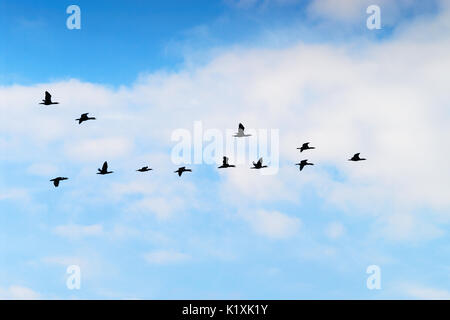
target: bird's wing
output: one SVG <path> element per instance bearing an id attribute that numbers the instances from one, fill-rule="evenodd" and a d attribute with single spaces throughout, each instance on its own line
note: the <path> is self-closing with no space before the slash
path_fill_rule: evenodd
<path id="1" fill-rule="evenodd" d="M 108 167 L 108 165 L 107 161 L 105 161 L 102 167 L 102 171 L 107 171 Z"/>
<path id="2" fill-rule="evenodd" d="M 53 182 L 54 186 L 57 187 L 59 186 L 59 181 L 60 183 L 59 179 L 54 179 Z"/>
<path id="3" fill-rule="evenodd" d="M 309 141 L 308 143 L 304 143 L 303 146 L 304 147 L 306 147 L 307 148 L 309 144 Z"/>
<path id="4" fill-rule="evenodd" d="M 83 117 L 87 117 L 89 113 L 84 113 L 80 116 Z"/>
<path id="5" fill-rule="evenodd" d="M 51 95 L 47 90 L 45 93 L 45 100 L 50 100 L 51 99 Z"/>
<path id="6" fill-rule="evenodd" d="M 223 158 L 223 165 L 226 165 L 228 161 L 228 159 L 225 155 Z"/>
<path id="7" fill-rule="evenodd" d="M 261 165 L 262 165 L 263 161 L 263 160 L 262 156 L 258 161 L 258 164 Z"/>
<path id="8" fill-rule="evenodd" d="M 237 129 L 241 130 L 245 130 L 245 128 L 242 123 L 239 123 L 239 128 Z"/>
<path id="9" fill-rule="evenodd" d="M 179 177 L 180 176 L 182 175 L 182 171 L 180 169 L 178 172 Z"/>
<path id="10" fill-rule="evenodd" d="M 357 153 L 353 156 L 359 157 L 360 153 Z"/>

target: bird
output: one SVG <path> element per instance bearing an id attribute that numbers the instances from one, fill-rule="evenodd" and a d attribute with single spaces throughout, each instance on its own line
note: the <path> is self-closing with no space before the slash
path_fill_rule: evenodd
<path id="1" fill-rule="evenodd" d="M 114 172 L 112 171 L 108 171 L 108 165 L 107 161 L 105 161 L 102 167 L 102 169 L 98 169 L 98 170 L 97 174 L 102 175 L 110 174 Z"/>
<path id="2" fill-rule="evenodd" d="M 181 167 L 177 170 L 173 172 L 175 173 L 179 173 L 178 174 L 181 178 L 182 173 L 185 172 L 192 172 L 192 170 L 190 169 L 186 169 L 186 167 Z"/>
<path id="3" fill-rule="evenodd" d="M 67 180 L 69 179 L 66 177 L 58 177 L 53 179 L 49 180 L 52 182 L 53 182 L 54 186 L 57 187 L 59 186 L 60 181 Z"/>
<path id="4" fill-rule="evenodd" d="M 307 143 L 303 143 L 302 147 L 296 149 L 299 149 L 301 153 L 302 152 L 306 150 L 315 149 L 315 147 L 311 147 L 309 146 L 309 142 Z"/>
<path id="5" fill-rule="evenodd" d="M 299 169 L 301 172 L 303 168 L 307 165 L 315 165 L 312 163 L 308 163 L 308 161 L 306 158 L 305 160 L 301 160 L 301 162 L 296 164 L 297 165 L 299 165 Z"/>
<path id="6" fill-rule="evenodd" d="M 354 154 L 352 158 L 348 159 L 348 161 L 362 161 L 367 159 L 363 158 L 360 158 L 360 153 L 355 153 L 357 154 Z"/>
<path id="7" fill-rule="evenodd" d="M 149 166 L 145 166 L 135 171 L 142 172 L 147 172 L 152 170 L 154 170 L 148 167 Z"/>
<path id="8" fill-rule="evenodd" d="M 41 100 L 44 101 L 38 104 L 41 104 L 46 105 L 59 104 L 59 102 L 52 102 L 51 98 L 51 94 L 47 91 L 45 91 L 45 99 Z"/>
<path id="9" fill-rule="evenodd" d="M 88 114 L 90 113 L 85 113 L 81 115 L 79 119 L 77 119 L 75 120 L 79 122 L 80 125 L 83 122 L 90 120 L 96 120 L 96 118 L 94 117 L 88 117 Z"/>
<path id="10" fill-rule="evenodd" d="M 262 165 L 263 161 L 263 158 L 260 158 L 257 163 L 253 162 L 253 166 L 255 166 L 250 168 L 252 169 L 256 169 L 267 168 L 267 167 L 265 164 L 264 166 Z"/>
<path id="11" fill-rule="evenodd" d="M 236 137 L 247 137 L 251 136 L 250 134 L 246 134 L 244 133 L 245 127 L 241 124 L 243 123 L 239 123 L 238 132 L 233 136 Z"/>
<path id="12" fill-rule="evenodd" d="M 235 167 L 235 165 L 230 165 L 228 162 L 228 157 L 224 156 L 223 158 L 223 162 L 221 166 L 217 167 L 220 168 L 224 168 Z"/>

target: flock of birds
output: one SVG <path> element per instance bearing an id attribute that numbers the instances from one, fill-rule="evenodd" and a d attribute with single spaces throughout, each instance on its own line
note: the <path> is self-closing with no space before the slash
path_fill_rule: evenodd
<path id="1" fill-rule="evenodd" d="M 50 105 L 59 104 L 59 102 L 53 102 L 51 98 L 51 94 L 47 91 L 45 93 L 45 97 L 40 104 L 46 105 L 46 106 Z M 101 175 L 105 175 L 115 173 L 112 171 L 108 171 L 108 164 L 105 160 L 101 169 L 99 167 L 97 174 Z M 245 134 L 245 127 L 239 122 L 238 131 L 233 137 L 247 137 L 252 136 L 249 134 Z M 84 113 L 78 119 L 74 119 L 80 124 L 86 121 L 95 120 L 97 119 L 94 117 L 88 117 L 89 113 Z M 253 167 L 250 169 L 258 169 L 267 168 L 267 165 L 263 165 L 263 158 L 260 158 L 257 162 L 253 162 Z M 299 170 L 302 171 L 305 166 L 315 165 L 312 163 L 308 162 L 308 159 L 304 159 L 294 165 L 299 165 Z M 235 166 L 228 163 L 229 159 L 224 155 L 222 165 L 218 167 L 220 169 L 236 167 Z M 68 177 L 57 177 L 50 180 L 55 185 L 53 186 L 58 187 L 61 181 L 68 180 Z M 309 142 L 303 143 L 301 147 L 298 148 L 301 154 L 303 151 L 315 149 L 315 147 L 309 146 Z M 179 168 L 173 173 L 177 173 L 180 178 L 184 172 L 192 172 L 192 170 L 187 168 L 184 166 Z M 367 159 L 360 157 L 360 153 L 355 153 L 352 158 L 348 159 L 350 161 L 362 161 Z M 145 166 L 135 171 L 143 173 L 153 170 L 147 166 Z"/>

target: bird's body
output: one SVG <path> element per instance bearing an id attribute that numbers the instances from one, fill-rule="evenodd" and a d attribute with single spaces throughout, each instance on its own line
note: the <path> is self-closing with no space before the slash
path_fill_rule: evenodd
<path id="1" fill-rule="evenodd" d="M 185 172 L 192 172 L 192 170 L 190 169 L 186 169 L 186 167 L 181 167 L 177 170 L 173 172 L 175 173 L 179 173 L 178 174 L 181 178 L 182 173 Z"/>
<path id="2" fill-rule="evenodd" d="M 80 125 L 83 122 L 90 120 L 96 120 L 96 118 L 94 117 L 88 117 L 88 114 L 90 113 L 85 113 L 81 115 L 79 119 L 76 119 L 76 122 L 77 120 Z"/>
<path id="3" fill-rule="evenodd" d="M 59 104 L 59 102 L 52 102 L 51 98 L 51 94 L 47 91 L 45 91 L 45 99 L 41 100 L 44 101 L 38 104 L 48 105 Z"/>
<path id="4" fill-rule="evenodd" d="M 367 159 L 363 158 L 360 158 L 360 153 L 355 153 L 357 154 L 354 154 L 352 158 L 348 159 L 348 161 L 362 161 Z"/>
<path id="5" fill-rule="evenodd" d="M 108 165 L 107 161 L 105 161 L 101 169 L 99 167 L 97 174 L 102 175 L 110 174 L 114 172 L 112 171 L 108 171 Z"/>
<path id="6" fill-rule="evenodd" d="M 60 181 L 67 180 L 69 179 L 65 177 L 58 177 L 53 179 L 49 180 L 52 182 L 53 182 L 54 186 L 57 187 L 59 186 Z"/>
<path id="7" fill-rule="evenodd" d="M 311 147 L 309 146 L 309 142 L 307 143 L 303 143 L 302 147 L 296 149 L 299 149 L 301 153 L 302 152 L 306 150 L 315 149 L 315 147 Z"/>
<path id="8" fill-rule="evenodd" d="M 236 137 L 248 137 L 252 135 L 249 134 L 245 134 L 245 127 L 241 124 L 243 123 L 239 123 L 238 132 L 233 136 Z"/>
<path id="9" fill-rule="evenodd" d="M 308 165 L 315 165 L 312 163 L 308 163 L 308 162 L 307 158 L 306 160 L 301 160 L 301 162 L 296 164 L 297 165 L 299 165 L 299 170 L 302 171 L 305 166 Z"/>
<path id="10" fill-rule="evenodd" d="M 265 165 L 263 165 L 263 158 L 261 158 L 257 161 L 259 162 L 254 163 L 256 162 L 253 162 L 253 166 L 255 166 L 250 168 L 252 169 L 258 169 L 267 168 L 267 166 Z"/>
<path id="11" fill-rule="evenodd" d="M 223 162 L 221 166 L 217 167 L 220 168 L 224 168 L 235 167 L 235 165 L 230 165 L 228 162 L 228 157 L 224 156 L 223 158 Z"/>
<path id="12" fill-rule="evenodd" d="M 152 170 L 154 170 L 148 167 L 149 166 L 145 166 L 135 171 L 142 172 L 147 172 Z"/>

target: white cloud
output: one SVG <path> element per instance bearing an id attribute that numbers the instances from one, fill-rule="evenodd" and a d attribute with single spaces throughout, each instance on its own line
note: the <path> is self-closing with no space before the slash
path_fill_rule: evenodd
<path id="1" fill-rule="evenodd" d="M 345 232 L 345 229 L 342 223 L 338 222 L 330 222 L 326 228 L 325 232 L 328 237 L 332 239 L 337 239 L 341 237 Z"/>
<path id="2" fill-rule="evenodd" d="M 58 170 L 56 166 L 46 163 L 35 163 L 28 167 L 27 171 L 32 174 L 35 175 L 48 177 L 56 174 Z"/>
<path id="3" fill-rule="evenodd" d="M 175 251 L 162 250 L 158 250 L 156 251 L 149 252 L 145 254 L 144 255 L 144 259 L 150 264 L 158 265 L 162 265 L 178 263 L 186 261 L 190 259 L 191 257 L 187 254 Z"/>
<path id="4" fill-rule="evenodd" d="M 10 300 L 32 300 L 39 299 L 41 298 L 40 294 L 27 287 L 16 285 L 11 285 L 10 287 L 6 288 L 5 289 L 0 287 L 0 301 L 1 299 Z"/>
<path id="5" fill-rule="evenodd" d="M 306 191 L 314 190 L 328 203 L 351 214 L 371 215 L 388 235 L 397 232 L 395 226 L 404 222 L 396 216 L 399 211 L 419 222 L 415 207 L 434 212 L 429 218 L 430 232 L 439 236 L 437 225 L 450 222 L 450 166 L 450 152 L 446 146 L 450 136 L 447 102 L 450 98 L 447 85 L 450 81 L 450 74 L 441 70 L 450 69 L 450 27 L 449 10 L 431 20 L 423 19 L 403 28 L 390 39 L 358 46 L 358 53 L 352 46 L 314 45 L 301 43 L 282 49 L 229 49 L 202 66 L 195 66 L 172 73 L 159 72 L 141 76 L 134 85 L 116 90 L 74 80 L 31 86 L 14 86 L 0 87 L 0 93 L 6 102 L 0 106 L 0 112 L 10 116 L 0 118 L 0 134 L 8 139 L 14 138 L 14 144 L 0 144 L 0 153 L 20 160 L 25 152 L 41 155 L 40 162 L 53 164 L 56 153 L 74 165 L 84 166 L 86 161 L 120 157 L 122 161 L 113 169 L 133 173 L 137 166 L 132 160 L 148 155 L 150 160 L 163 152 L 170 153 L 172 131 L 178 128 L 191 128 L 194 120 L 202 120 L 207 128 L 232 129 L 241 121 L 251 128 L 280 129 L 281 167 L 278 176 L 261 176 L 245 168 L 224 173 L 219 190 L 224 192 L 222 199 L 235 206 L 236 210 L 281 201 L 298 204 Z M 158 217 L 167 217 L 192 202 L 194 207 L 205 201 L 195 189 L 203 187 L 196 171 L 179 179 L 173 173 L 172 162 L 155 166 L 160 176 L 147 186 L 157 194 L 143 191 L 146 183 L 126 183 L 138 178 L 130 176 L 122 189 L 103 199 L 110 200 L 114 195 L 119 200 L 127 199 L 127 195 L 136 194 L 142 198 L 129 200 L 129 207 L 156 213 Z M 51 109 L 37 105 L 45 90 L 50 90 L 60 105 Z M 81 127 L 74 120 L 80 113 L 90 111 L 98 120 Z M 295 148 L 307 138 L 318 148 L 313 152 L 300 155 Z M 293 164 L 305 156 L 317 165 L 300 173 Z M 369 159 L 363 163 L 351 163 L 346 161 L 354 152 L 360 152 Z M 404 232 L 403 240 L 431 236 L 415 232 L 410 228 Z M 106 194 L 112 189 L 93 179 L 90 187 Z M 279 215 L 263 213 L 262 218 L 268 220 Z M 262 223 L 256 228 L 268 233 L 266 224 Z M 156 170 L 146 177 L 150 180 L 157 176 Z M 176 202 L 188 193 L 188 200 Z M 23 119 L 19 124 L 10 118 Z M 30 109 L 30 103 L 35 101 L 36 107 Z M 6 108 L 14 103 L 15 109 Z"/>
<path id="6" fill-rule="evenodd" d="M 99 236 L 103 234 L 103 226 L 100 224 L 86 225 L 70 224 L 68 225 L 64 225 L 56 226 L 53 230 L 54 233 L 60 236 L 73 239 L 91 236 Z"/>
<path id="7" fill-rule="evenodd" d="M 413 285 L 407 284 L 403 286 L 403 292 L 409 296 L 415 299 L 432 300 L 450 300 L 450 291 L 443 289 L 434 288 L 430 287 L 426 287 L 418 285 Z"/>
<path id="8" fill-rule="evenodd" d="M 243 213 L 244 217 L 250 224 L 255 231 L 259 234 L 275 239 L 283 239 L 288 238 L 296 234 L 300 227 L 301 223 L 300 219 L 295 217 L 291 217 L 287 215 L 277 211 L 272 211 L 258 210 L 253 213 Z"/>

